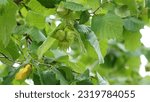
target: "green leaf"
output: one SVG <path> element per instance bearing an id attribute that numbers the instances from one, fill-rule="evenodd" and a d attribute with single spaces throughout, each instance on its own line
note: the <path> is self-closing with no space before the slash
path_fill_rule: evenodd
<path id="1" fill-rule="evenodd" d="M 32 11 L 29 11 L 26 18 L 26 21 L 29 26 L 38 27 L 36 28 L 41 29 L 45 28 L 45 17 L 42 15 Z"/>
<path id="2" fill-rule="evenodd" d="M 109 84 L 106 80 L 105 81 L 103 77 L 102 79 L 102 76 L 97 72 L 96 71 L 96 76 L 98 80 L 98 84 L 101 85 L 108 85 Z"/>
<path id="3" fill-rule="evenodd" d="M 133 69 L 131 70 L 136 69 L 138 71 L 139 66 L 141 62 L 140 59 L 140 57 L 136 56 L 132 57 L 134 56 L 130 57 L 126 63 L 126 66 L 130 66 L 128 67 Z"/>
<path id="4" fill-rule="evenodd" d="M 73 2 L 79 4 L 85 5 L 87 2 L 87 0 L 66 0 L 66 2 Z"/>
<path id="5" fill-rule="evenodd" d="M 126 17 L 130 16 L 130 11 L 128 9 L 127 5 L 122 5 L 124 6 L 118 7 L 115 9 L 115 14 L 121 17 Z"/>
<path id="6" fill-rule="evenodd" d="M 20 55 L 19 52 L 17 45 L 11 40 L 10 39 L 8 46 L 7 47 L 3 47 L 5 46 L 0 44 L 0 52 L 4 54 L 6 56 L 11 60 L 16 60 L 19 56 Z"/>
<path id="7" fill-rule="evenodd" d="M 140 47 L 141 45 L 140 38 L 141 40 L 141 34 L 138 32 L 132 33 L 134 32 L 126 32 L 128 31 L 124 32 L 123 37 L 124 35 L 125 45 L 126 49 L 133 51 Z"/>
<path id="8" fill-rule="evenodd" d="M 56 79 L 59 80 L 60 80 L 60 84 L 63 85 L 68 85 L 68 81 L 66 80 L 61 72 L 55 68 L 54 70 L 53 68 L 53 71 L 56 75 Z"/>
<path id="9" fill-rule="evenodd" d="M 6 0 L 0 0 L 0 7 L 1 5 L 5 5 L 9 2 Z"/>
<path id="10" fill-rule="evenodd" d="M 127 5 L 127 6 L 129 9 L 131 13 L 131 14 L 135 15 L 137 12 L 137 7 L 136 0 L 115 0 L 115 2 L 119 5 Z"/>
<path id="11" fill-rule="evenodd" d="M 106 39 L 102 39 L 99 41 L 101 52 L 103 57 L 105 57 L 106 53 L 107 55 L 108 44 L 108 40 Z"/>
<path id="12" fill-rule="evenodd" d="M 144 22 L 143 22 L 140 20 L 134 17 L 129 17 L 131 18 L 124 19 L 124 26 L 126 30 L 136 32 L 140 30 L 140 29 L 144 27 Z"/>
<path id="13" fill-rule="evenodd" d="M 33 41 L 36 41 L 38 43 L 46 40 L 46 38 L 44 34 L 39 30 L 36 28 L 31 28 L 29 32 L 28 33 Z"/>
<path id="14" fill-rule="evenodd" d="M 78 31 L 79 32 L 82 34 L 85 34 L 87 40 L 94 49 L 97 54 L 99 61 L 99 63 L 104 63 L 103 56 L 102 56 L 99 44 L 99 42 L 94 32 L 88 27 L 84 25 L 76 25 L 76 28 Z"/>
<path id="15" fill-rule="evenodd" d="M 61 1 L 65 1 L 63 0 L 38 0 L 38 2 L 40 2 L 44 7 L 49 8 L 54 8 L 55 6 L 55 4 L 57 4 L 61 2 Z"/>
<path id="16" fill-rule="evenodd" d="M 4 64 L 0 64 L 0 77 L 4 77 L 7 76 L 9 71 L 7 66 Z"/>
<path id="17" fill-rule="evenodd" d="M 55 39 L 50 37 L 51 36 L 49 36 L 38 49 L 37 51 L 38 59 L 41 59 L 44 53 L 47 52 L 48 49 L 52 46 L 55 41 Z"/>
<path id="18" fill-rule="evenodd" d="M 96 36 L 93 31 L 91 32 L 88 34 L 87 33 L 87 38 L 91 45 L 92 45 L 98 56 L 99 61 L 99 65 L 101 63 L 104 63 L 104 60 L 102 55 L 101 52 L 100 48 L 99 43 Z"/>
<path id="19" fill-rule="evenodd" d="M 29 4 L 28 2 L 28 7 L 34 11 L 34 12 L 41 13 L 43 14 L 47 9 L 43 6 L 36 0 L 30 0 Z"/>
<path id="20" fill-rule="evenodd" d="M 92 8 L 93 11 L 97 9 L 100 5 L 100 1 L 98 0 L 94 0 L 94 2 L 91 0 L 86 0 L 87 2 L 87 4 L 83 5 L 87 8 L 91 8 L 90 9 Z"/>
<path id="21" fill-rule="evenodd" d="M 84 73 L 79 75 L 79 76 L 76 77 L 77 82 L 75 83 L 78 85 L 92 85 L 91 79 L 90 76 L 90 71 L 87 69 Z"/>
<path id="22" fill-rule="evenodd" d="M 85 8 L 84 7 L 84 6 L 80 4 L 72 2 L 64 2 L 64 7 L 71 10 L 76 11 L 85 11 L 87 9 Z"/>
<path id="23" fill-rule="evenodd" d="M 63 67 L 59 67 L 58 69 L 63 75 L 67 81 L 72 81 L 74 78 L 72 70 L 70 68 L 63 66 L 65 67 L 61 66 Z"/>
<path id="24" fill-rule="evenodd" d="M 42 75 L 43 84 L 46 85 L 55 85 L 59 84 L 59 80 L 57 80 L 56 75 L 55 73 L 49 70 L 45 70 L 47 71 L 44 71 L 41 73 Z"/>
<path id="25" fill-rule="evenodd" d="M 13 59 L 14 60 L 15 60 L 20 56 L 18 47 L 17 46 L 11 39 L 8 45 L 5 49 L 5 50 L 9 52 Z"/>
<path id="26" fill-rule="evenodd" d="M 0 1 L 2 2 L 0 3 L 4 2 L 3 3 L 5 2 L 5 5 L 4 5 L 2 10 L 4 11 L 0 11 L 3 13 L 1 14 L 0 15 L 0 33 L 1 31 L 0 36 L 0 41 L 2 41 L 2 44 L 6 47 L 8 45 L 10 38 L 10 36 L 13 30 L 16 25 L 16 16 L 17 6 L 12 2 L 14 1 L 8 1 L 8 3 L 6 3 L 6 1 Z M 1 6 L 0 8 L 1 9 Z"/>
<path id="27" fill-rule="evenodd" d="M 150 8 L 150 0 L 145 0 L 146 6 L 146 7 Z"/>
<path id="28" fill-rule="evenodd" d="M 90 15 L 91 14 L 87 11 L 83 11 L 80 16 L 80 18 L 79 23 L 82 24 L 86 23 L 89 19 Z"/>
<path id="29" fill-rule="evenodd" d="M 121 0 L 123 1 L 125 5 L 127 5 L 130 10 L 132 14 L 136 14 L 138 10 L 137 9 L 136 0 Z"/>
<path id="30" fill-rule="evenodd" d="M 38 43 L 44 41 L 45 41 L 46 38 L 42 31 L 34 27 L 30 27 L 30 28 L 25 25 L 20 25 L 22 26 L 18 26 L 14 29 L 13 34 L 18 34 L 22 35 L 27 34 L 31 37 L 32 40 L 37 42 Z"/>
<path id="31" fill-rule="evenodd" d="M 150 76 L 146 76 L 141 80 L 140 80 L 139 84 L 142 85 L 150 85 L 150 81 L 148 80 L 150 80 Z"/>
<path id="32" fill-rule="evenodd" d="M 86 69 L 84 65 L 80 63 L 76 63 L 68 61 L 66 62 L 67 66 L 68 66 L 74 71 L 78 73 L 83 73 Z"/>
<path id="33" fill-rule="evenodd" d="M 19 70 L 21 68 L 17 68 L 17 69 L 12 67 L 9 69 L 12 69 L 8 72 L 10 73 L 5 77 L 4 78 L 3 83 L 1 84 L 7 85 L 11 85 L 14 78 L 16 74 Z"/>
<path id="34" fill-rule="evenodd" d="M 43 16 L 47 16 L 54 12 L 54 10 L 52 9 L 45 8 L 44 6 L 40 4 L 41 3 L 36 0 L 32 0 L 28 3 L 28 7 L 33 11 L 43 15 Z"/>
<path id="35" fill-rule="evenodd" d="M 35 71 L 33 74 L 33 79 L 34 85 L 41 85 L 40 78 L 40 77 Z"/>
<path id="36" fill-rule="evenodd" d="M 17 27 L 13 30 L 13 34 L 17 34 L 21 35 L 28 34 L 30 28 L 25 25 L 21 25 L 19 26 L 15 26 Z"/>
<path id="37" fill-rule="evenodd" d="M 111 38 L 118 38 L 122 36 L 123 28 L 123 23 L 121 18 L 113 14 L 109 14 L 109 13 L 105 15 L 104 16 L 100 15 L 93 16 L 92 20 L 92 24 L 91 25 L 92 29 L 95 33 L 100 39 Z"/>

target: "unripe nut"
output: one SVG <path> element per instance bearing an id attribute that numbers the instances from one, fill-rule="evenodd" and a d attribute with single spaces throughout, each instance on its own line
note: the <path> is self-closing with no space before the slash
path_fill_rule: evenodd
<path id="1" fill-rule="evenodd" d="M 69 10 L 61 6 L 60 5 L 57 9 L 57 14 L 60 16 L 66 16 L 69 12 Z"/>
<path id="2" fill-rule="evenodd" d="M 62 30 L 58 30 L 56 33 L 56 38 L 61 41 L 63 41 L 65 37 L 65 32 Z"/>

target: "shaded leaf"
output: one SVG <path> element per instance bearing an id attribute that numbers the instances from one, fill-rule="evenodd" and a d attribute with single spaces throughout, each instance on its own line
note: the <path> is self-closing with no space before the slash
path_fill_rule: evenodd
<path id="1" fill-rule="evenodd" d="M 63 0 L 38 0 L 38 2 L 40 2 L 44 7 L 49 8 L 54 8 L 55 6 L 55 4 L 57 4 L 61 2 L 61 1 L 65 1 Z"/>
<path id="2" fill-rule="evenodd" d="M 143 22 L 140 20 L 134 17 L 131 17 L 124 20 L 124 26 L 126 30 L 131 31 L 137 32 L 138 31 L 142 28 L 144 27 L 144 22 Z"/>
<path id="3" fill-rule="evenodd" d="M 150 8 L 150 0 L 145 0 L 146 6 L 146 7 Z"/>
<path id="4" fill-rule="evenodd" d="M 19 52 L 17 45 L 11 40 L 10 39 L 8 46 L 6 47 L 0 44 L 0 52 L 2 53 L 10 59 L 12 60 L 16 60 L 19 56 L 20 55 Z"/>
<path id="5" fill-rule="evenodd" d="M 58 69 L 63 75 L 67 81 L 73 81 L 74 78 L 72 70 L 70 68 L 63 66 L 65 67 L 59 67 Z"/>
<path id="6" fill-rule="evenodd" d="M 82 24 L 86 23 L 89 19 L 90 15 L 91 14 L 87 11 L 83 11 L 80 16 L 80 18 L 79 23 Z"/>
<path id="7" fill-rule="evenodd" d="M 56 75 L 56 79 L 59 80 L 61 85 L 67 85 L 68 83 L 68 82 L 64 77 L 62 73 L 58 70 L 57 69 L 53 69 L 53 71 Z"/>
<path id="8" fill-rule="evenodd" d="M 49 70 L 45 70 L 47 71 L 44 71 L 41 73 L 42 75 L 43 84 L 46 85 L 55 85 L 59 84 L 59 80 L 57 80 L 56 75 L 55 73 Z"/>
<path id="9" fill-rule="evenodd" d="M 40 78 L 40 77 L 37 73 L 33 73 L 33 79 L 34 85 L 41 85 Z"/>

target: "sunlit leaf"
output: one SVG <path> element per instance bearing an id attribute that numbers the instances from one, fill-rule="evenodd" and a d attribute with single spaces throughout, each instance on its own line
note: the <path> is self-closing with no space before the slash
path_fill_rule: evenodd
<path id="1" fill-rule="evenodd" d="M 26 19 L 28 25 L 31 26 L 37 27 L 39 29 L 43 29 L 45 26 L 45 17 L 41 14 L 36 13 L 36 12 L 31 11 L 29 12 L 28 13 Z"/>
<path id="2" fill-rule="evenodd" d="M 140 43 L 141 35 L 139 32 L 132 33 L 134 32 L 126 32 L 128 31 L 124 32 L 124 36 L 123 34 L 125 42 L 125 46 L 127 49 L 132 51 L 135 50 L 141 46 L 141 41 Z"/>
<path id="3" fill-rule="evenodd" d="M 52 46 L 55 41 L 55 39 L 50 37 L 51 36 L 49 36 L 38 49 L 37 52 L 38 58 L 41 59 L 44 53 Z"/>

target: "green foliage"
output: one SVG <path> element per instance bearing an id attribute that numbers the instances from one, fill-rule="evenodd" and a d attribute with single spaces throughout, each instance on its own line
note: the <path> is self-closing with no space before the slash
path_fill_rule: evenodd
<path id="1" fill-rule="evenodd" d="M 123 28 L 123 23 L 122 19 L 114 14 L 111 14 L 109 13 L 103 16 L 104 15 L 97 15 L 93 17 L 91 26 L 93 31 L 96 33 L 99 38 L 99 39 L 112 38 L 120 38 L 118 37 L 122 36 Z"/>
<path id="2" fill-rule="evenodd" d="M 6 47 L 8 45 L 10 38 L 11 33 L 14 28 L 16 25 L 16 20 L 15 16 L 16 16 L 17 7 L 14 2 L 10 1 L 11 0 L 7 1 L 6 0 L 2 2 L 0 2 L 1 9 L 0 7 L 0 30 L 1 32 L 0 37 L 0 41 L 2 41 L 1 45 L 2 44 Z"/>
<path id="3" fill-rule="evenodd" d="M 150 25 L 150 4 L 149 0 L 78 0 L 22 0 L 21 2 L 16 0 L 0 0 L 0 71 L 0 84 L 7 85 L 13 84 L 22 85 L 30 84 L 25 80 L 32 80 L 35 85 L 95 85 L 118 84 L 148 84 L 149 77 L 143 78 L 139 75 L 140 59 L 140 54 L 144 54 L 150 62 L 150 56 L 149 49 L 143 47 L 140 41 L 141 35 L 139 30 L 145 25 Z M 22 70 L 23 65 L 31 65 L 30 70 L 26 69 Z M 16 78 L 18 72 L 21 79 L 22 78 L 24 80 L 17 80 Z M 145 69 L 149 70 L 148 63 Z M 20 66 L 13 66 L 17 64 Z"/>

